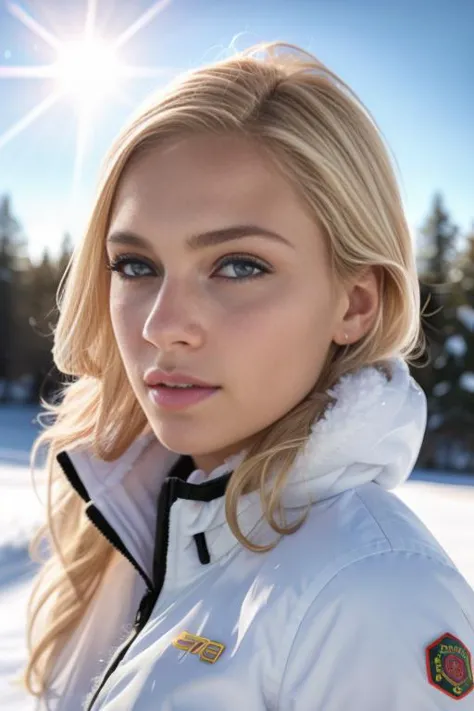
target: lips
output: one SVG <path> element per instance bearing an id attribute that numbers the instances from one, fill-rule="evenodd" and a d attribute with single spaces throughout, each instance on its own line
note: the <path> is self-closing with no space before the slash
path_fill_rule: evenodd
<path id="1" fill-rule="evenodd" d="M 170 374 L 158 369 L 154 369 L 145 373 L 144 381 L 149 387 L 175 385 L 190 385 L 202 388 L 209 388 L 213 389 L 220 386 L 207 382 L 189 374 L 174 372 Z"/>
<path id="2" fill-rule="evenodd" d="M 196 390 L 202 389 L 211 390 L 217 389 L 217 386 L 210 386 L 190 385 L 186 384 L 185 386 L 172 385 L 163 383 L 158 384 L 153 386 L 148 386 L 152 389 L 160 389 L 181 391 Z"/>
<path id="3" fill-rule="evenodd" d="M 171 410 L 178 410 L 192 406 L 213 395 L 221 389 L 218 387 L 207 387 L 197 386 L 181 388 L 177 387 L 169 387 L 164 385 L 149 386 L 149 395 L 154 404 L 164 409 Z"/>

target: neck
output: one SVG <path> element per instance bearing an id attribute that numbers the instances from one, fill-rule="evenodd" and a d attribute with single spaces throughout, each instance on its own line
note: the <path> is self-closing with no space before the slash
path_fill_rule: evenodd
<path id="1" fill-rule="evenodd" d="M 196 468 L 201 470 L 208 475 L 212 473 L 216 468 L 224 464 L 228 458 L 238 454 L 245 448 L 248 448 L 250 442 L 250 438 L 246 440 L 243 440 L 215 452 L 198 454 L 190 454 Z"/>

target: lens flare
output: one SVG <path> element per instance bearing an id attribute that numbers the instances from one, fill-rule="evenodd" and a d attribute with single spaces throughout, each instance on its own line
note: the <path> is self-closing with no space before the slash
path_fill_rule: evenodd
<path id="1" fill-rule="evenodd" d="M 93 104 L 101 100 L 117 86 L 122 75 L 122 68 L 113 47 L 99 40 L 82 40 L 62 45 L 59 51 L 56 65 L 56 79 L 61 91 L 71 95 L 81 104 Z"/>
<path id="2" fill-rule="evenodd" d="M 25 78 L 54 79 L 56 83 L 54 91 L 0 135 L 0 149 L 63 99 L 71 97 L 76 107 L 77 119 L 77 131 L 73 178 L 73 186 L 79 182 L 89 129 L 96 119 L 95 110 L 105 99 L 113 100 L 122 79 L 148 78 L 168 73 L 175 74 L 179 69 L 151 66 L 132 66 L 120 61 L 118 51 L 155 18 L 172 0 L 162 0 L 154 3 L 115 38 L 107 42 L 100 37 L 96 29 L 96 0 L 87 0 L 85 25 L 82 34 L 74 41 L 64 41 L 52 33 L 15 2 L 7 2 L 7 8 L 12 15 L 56 52 L 56 61 L 48 65 L 24 66 L 0 66 L 0 79 L 12 81 Z"/>

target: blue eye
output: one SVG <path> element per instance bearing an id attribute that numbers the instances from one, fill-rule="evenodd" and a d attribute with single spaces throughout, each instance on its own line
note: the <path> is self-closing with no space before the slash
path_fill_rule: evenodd
<path id="1" fill-rule="evenodd" d="M 107 265 L 107 269 L 112 272 L 116 272 L 121 279 L 128 280 L 133 280 L 145 276 L 150 276 L 139 272 L 134 274 L 132 268 L 132 273 L 131 275 L 124 272 L 124 267 L 131 265 L 138 265 L 146 269 L 151 270 L 151 267 L 149 266 L 143 261 L 136 258 L 124 255 L 120 255 L 114 259 Z"/>
<path id="2" fill-rule="evenodd" d="M 213 273 L 216 277 L 227 281 L 242 282 L 262 277 L 271 272 L 270 268 L 255 258 L 248 255 L 228 255 L 222 259 Z M 120 279 L 127 280 L 135 280 L 145 277 L 154 276 L 155 271 L 153 267 L 143 260 L 131 255 L 122 254 L 111 260 L 106 266 L 109 271 L 117 273 Z M 218 273 L 229 267 L 230 267 L 235 276 L 218 276 Z M 124 271 L 126 267 L 131 267 L 128 273 Z"/>
<path id="3" fill-rule="evenodd" d="M 229 276 L 217 277 L 232 281 L 247 281 L 251 279 L 260 278 L 271 271 L 262 263 L 254 258 L 247 256 L 241 256 L 233 255 L 224 258 L 220 263 L 217 271 L 220 272 L 224 269 L 230 266 L 236 275 L 237 276 Z M 257 273 L 252 273 L 250 272 L 257 270 Z"/>

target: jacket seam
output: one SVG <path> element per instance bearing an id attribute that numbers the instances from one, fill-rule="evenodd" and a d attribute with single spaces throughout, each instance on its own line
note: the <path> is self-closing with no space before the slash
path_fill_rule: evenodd
<path id="1" fill-rule="evenodd" d="M 355 489 L 353 490 L 358 499 L 365 509 L 384 537 L 389 549 L 394 552 L 412 552 L 404 548 L 399 548 L 398 546 L 394 546 L 392 542 L 381 523 L 365 500 L 361 495 L 359 490 Z M 426 556 L 433 560 L 437 560 L 441 563 L 444 563 L 447 567 L 451 567 L 447 561 L 445 560 L 443 556 L 439 555 L 438 551 L 428 544 L 431 552 L 430 556 L 426 551 Z M 425 555 L 425 553 L 413 550 L 414 554 L 416 552 L 421 555 Z"/>
<path id="2" fill-rule="evenodd" d="M 362 497 L 357 489 L 355 489 L 354 492 L 360 502 L 380 531 L 389 547 L 390 551 L 394 551 L 395 550 L 387 534 L 382 526 L 380 522 L 375 516 L 373 512 Z"/>
<path id="3" fill-rule="evenodd" d="M 356 560 L 351 561 L 343 566 L 326 581 L 322 587 L 318 587 L 316 594 L 313 592 L 304 596 L 304 604 L 302 601 L 301 606 L 304 610 L 303 614 L 299 613 L 301 617 L 292 636 L 291 642 L 285 655 L 285 660 L 283 669 L 280 675 L 280 681 L 276 698 L 276 711 L 280 711 L 282 691 L 296 639 L 301 628 L 311 608 L 329 584 L 330 584 L 342 573 L 347 569 L 363 561 L 376 556 L 389 555 L 409 554 L 417 556 L 421 558 L 430 560 L 453 572 L 460 572 L 446 562 L 428 554 L 415 551 L 389 548 L 391 550 L 379 551 L 365 554 Z M 307 597 L 311 597 L 308 603 Z M 313 590 L 313 585 L 310 589 Z"/>

